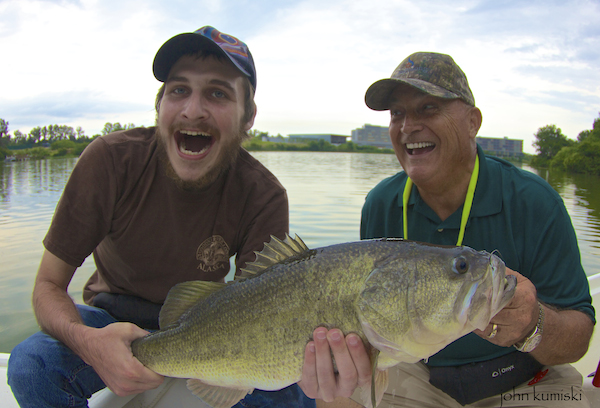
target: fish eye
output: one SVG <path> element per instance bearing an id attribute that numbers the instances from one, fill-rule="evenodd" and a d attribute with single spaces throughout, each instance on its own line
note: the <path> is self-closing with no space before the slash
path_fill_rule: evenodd
<path id="1" fill-rule="evenodd" d="M 463 274 L 467 272 L 469 268 L 469 265 L 467 259 L 462 256 L 460 256 L 453 259 L 453 271 L 458 274 Z"/>

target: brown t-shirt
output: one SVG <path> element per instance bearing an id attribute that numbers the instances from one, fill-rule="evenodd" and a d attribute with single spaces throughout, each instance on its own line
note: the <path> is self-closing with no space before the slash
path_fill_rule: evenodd
<path id="1" fill-rule="evenodd" d="M 97 269 L 85 286 L 83 300 L 90 305 L 96 293 L 104 292 L 137 296 L 156 303 L 162 303 L 171 287 L 178 283 L 193 280 L 221 281 L 229 271 L 229 257 L 236 254 L 237 270 L 255 259 L 254 251 L 260 251 L 273 234 L 282 239 L 289 227 L 288 201 L 286 192 L 274 175 L 242 148 L 235 164 L 214 183 L 200 193 L 180 190 L 167 175 L 158 153 L 153 128 L 140 128 L 110 134 L 95 140 L 86 148 L 75 167 L 65 188 L 44 242 L 46 249 L 72 266 L 80 266 L 92 251 Z"/>

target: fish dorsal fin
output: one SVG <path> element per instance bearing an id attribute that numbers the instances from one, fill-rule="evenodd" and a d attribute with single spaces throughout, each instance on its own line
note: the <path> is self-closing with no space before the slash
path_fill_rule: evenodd
<path id="1" fill-rule="evenodd" d="M 242 399 L 249 393 L 253 392 L 253 389 L 236 389 L 210 385 L 204 383 L 197 379 L 189 379 L 187 382 L 187 388 L 195 395 L 214 408 L 230 408 Z"/>
<path id="2" fill-rule="evenodd" d="M 291 238 L 286 232 L 286 236 L 283 241 L 272 235 L 270 243 L 265 243 L 264 248 L 261 252 L 255 252 L 257 256 L 255 261 L 247 264 L 246 267 L 241 269 L 246 275 L 246 277 L 251 277 L 259 274 L 269 267 L 292 257 L 303 254 L 308 248 L 301 238 L 296 235 L 295 238 Z"/>
<path id="3" fill-rule="evenodd" d="M 206 298 L 213 293 L 221 289 L 228 284 L 224 283 L 208 281 L 190 281 L 177 284 L 170 290 L 164 303 L 160 311 L 159 318 L 159 325 L 161 329 L 165 328 L 176 323 L 182 315 L 198 302 Z"/>

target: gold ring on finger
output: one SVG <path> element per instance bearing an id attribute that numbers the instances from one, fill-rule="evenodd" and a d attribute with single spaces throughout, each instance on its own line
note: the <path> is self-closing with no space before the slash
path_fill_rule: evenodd
<path id="1" fill-rule="evenodd" d="M 498 330 L 498 325 L 494 323 L 492 326 L 492 330 L 488 337 L 490 339 L 494 338 L 497 334 Z"/>

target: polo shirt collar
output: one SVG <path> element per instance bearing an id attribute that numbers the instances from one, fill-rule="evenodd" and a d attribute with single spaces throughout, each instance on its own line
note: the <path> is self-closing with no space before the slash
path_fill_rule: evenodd
<path id="1" fill-rule="evenodd" d="M 469 218 L 480 217 L 484 217 L 500 213 L 502 206 L 502 192 L 501 190 L 502 182 L 500 174 L 492 175 L 489 163 L 481 147 L 477 143 L 477 153 L 479 157 L 480 164 L 478 181 L 476 187 L 473 204 Z M 435 213 L 421 198 L 417 188 L 413 185 L 412 191 L 408 203 L 409 207 L 435 221 L 440 222 L 439 217 Z M 463 208 L 462 206 L 442 223 L 449 227 L 459 227 Z M 405 183 L 403 183 L 398 194 L 398 205 L 401 209 L 403 205 L 402 195 Z"/>

